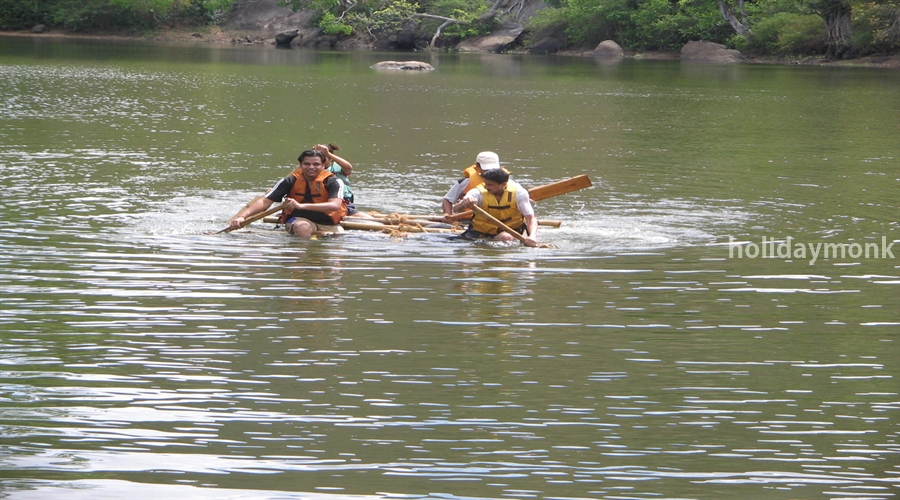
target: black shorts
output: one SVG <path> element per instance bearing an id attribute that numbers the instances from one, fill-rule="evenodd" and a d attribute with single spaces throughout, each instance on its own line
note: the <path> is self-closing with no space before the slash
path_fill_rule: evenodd
<path id="1" fill-rule="evenodd" d="M 458 237 L 462 239 L 470 240 L 487 239 L 493 239 L 497 234 L 492 234 L 480 232 L 475 230 L 470 226 L 462 233 Z M 522 225 L 520 228 L 514 229 L 514 230 L 521 234 L 525 234 L 526 230 L 526 226 Z"/>

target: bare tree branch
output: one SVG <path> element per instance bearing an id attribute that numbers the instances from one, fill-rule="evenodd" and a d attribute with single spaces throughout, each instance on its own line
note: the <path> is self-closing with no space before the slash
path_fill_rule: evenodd
<path id="1" fill-rule="evenodd" d="M 412 15 L 413 18 L 428 18 L 442 20 L 443 22 L 436 30 L 428 46 L 428 50 L 434 50 L 437 38 L 439 38 L 442 30 L 446 27 L 455 24 L 467 24 L 470 22 L 447 17 L 430 14 L 417 14 Z"/>
<path id="2" fill-rule="evenodd" d="M 341 4 L 342 8 L 345 3 L 350 4 L 344 9 L 343 9 L 341 14 L 338 19 L 338 21 L 342 21 L 345 15 L 358 4 L 356 0 L 351 0 L 348 2 L 341 2 Z"/>

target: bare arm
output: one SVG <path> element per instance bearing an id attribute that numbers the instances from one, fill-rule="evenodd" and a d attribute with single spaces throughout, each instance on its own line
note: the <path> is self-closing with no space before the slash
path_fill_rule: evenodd
<path id="1" fill-rule="evenodd" d="M 338 164 L 341 168 L 341 173 L 345 176 L 349 177 L 351 175 L 353 168 L 352 164 L 346 160 L 330 151 L 327 145 L 317 145 L 315 148 L 324 153 L 327 158 L 333 161 Z"/>
<path id="2" fill-rule="evenodd" d="M 353 168 L 352 164 L 343 158 L 332 153 L 328 153 L 327 156 L 340 166 L 342 174 L 349 177 L 351 175 Z"/>
<path id="3" fill-rule="evenodd" d="M 327 202 L 315 203 L 299 203 L 292 198 L 287 198 L 284 204 L 289 213 L 297 210 L 303 210 L 327 213 L 335 211 L 340 209 L 343 202 L 342 198 L 339 197 L 335 198 L 329 198 Z"/>
<path id="4" fill-rule="evenodd" d="M 265 197 L 262 197 L 255 200 L 242 210 L 230 221 L 230 228 L 235 229 L 239 229 L 247 218 L 264 211 L 272 205 L 273 201 Z"/>
<path id="5" fill-rule="evenodd" d="M 446 199 L 442 199 L 442 211 L 445 218 L 453 213 L 453 207 L 452 209 L 453 204 L 450 200 Z"/>
<path id="6" fill-rule="evenodd" d="M 529 216 L 525 216 L 525 220 L 528 236 L 532 240 L 537 241 L 538 219 L 533 215 Z"/>
<path id="7" fill-rule="evenodd" d="M 452 213 L 458 213 L 464 211 L 479 203 L 475 199 L 467 195 L 467 196 L 455 204 L 452 205 Z"/>

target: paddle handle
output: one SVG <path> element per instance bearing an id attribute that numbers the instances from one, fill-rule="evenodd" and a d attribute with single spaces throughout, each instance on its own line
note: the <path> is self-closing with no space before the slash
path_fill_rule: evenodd
<path id="1" fill-rule="evenodd" d="M 239 228 L 243 228 L 255 221 L 263 218 L 282 209 L 284 204 L 279 204 L 276 206 L 268 209 L 260 213 L 245 219 L 241 224 Z M 218 233 L 229 232 L 234 229 L 230 227 L 218 231 Z"/>

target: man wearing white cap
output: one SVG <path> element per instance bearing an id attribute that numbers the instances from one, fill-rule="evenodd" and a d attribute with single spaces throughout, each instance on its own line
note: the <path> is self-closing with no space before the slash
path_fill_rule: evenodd
<path id="1" fill-rule="evenodd" d="M 452 207 L 453 212 L 460 212 L 478 206 L 482 210 L 475 213 L 467 230 L 458 237 L 465 239 L 472 240 L 485 239 L 506 242 L 512 241 L 514 237 L 504 229 L 519 232 L 515 237 L 529 247 L 543 246 L 536 239 L 538 224 L 527 190 L 510 179 L 508 171 L 498 168 L 485 170 L 482 174 L 484 183 L 469 190 L 462 199 Z"/>
<path id="2" fill-rule="evenodd" d="M 496 168 L 500 168 L 499 156 L 495 153 L 490 151 L 484 151 L 479 153 L 476 157 L 475 163 L 463 171 L 464 177 L 458 180 L 451 188 L 442 200 L 442 208 L 445 219 L 445 222 L 451 223 L 452 219 L 447 219 L 452 213 L 452 208 L 453 204 L 462 199 L 466 192 L 484 183 L 484 181 L 481 175 L 485 170 Z"/>

